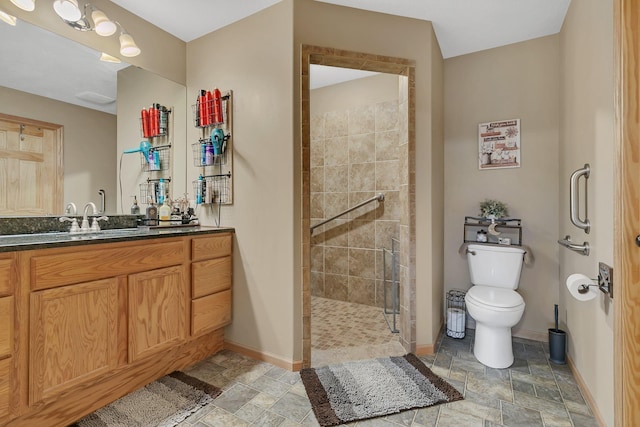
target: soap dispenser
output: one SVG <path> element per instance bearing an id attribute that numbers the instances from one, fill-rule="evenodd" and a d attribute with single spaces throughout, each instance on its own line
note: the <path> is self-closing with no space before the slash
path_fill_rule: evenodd
<path id="1" fill-rule="evenodd" d="M 170 222 L 171 216 L 171 208 L 169 205 L 168 200 L 168 196 L 164 201 L 163 205 L 159 208 L 159 219 L 161 223 L 160 225 L 169 225 L 168 223 Z"/>
<path id="2" fill-rule="evenodd" d="M 145 218 L 146 221 L 148 226 L 153 226 L 157 225 L 158 211 L 158 210 L 152 200 L 149 205 L 146 209 L 146 213 Z"/>
<path id="3" fill-rule="evenodd" d="M 137 202 L 137 199 L 135 195 L 133 196 L 134 198 L 133 204 L 131 207 L 131 214 L 134 215 L 139 215 L 140 213 L 140 208 Z"/>

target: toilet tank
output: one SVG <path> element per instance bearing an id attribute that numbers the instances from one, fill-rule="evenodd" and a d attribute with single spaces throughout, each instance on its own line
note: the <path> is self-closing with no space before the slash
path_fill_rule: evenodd
<path id="1" fill-rule="evenodd" d="M 467 252 L 467 258 L 471 281 L 473 285 L 477 285 L 490 286 L 517 290 L 523 261 L 525 251 L 521 248 L 516 246 L 488 245 L 483 245 L 469 244 Z"/>

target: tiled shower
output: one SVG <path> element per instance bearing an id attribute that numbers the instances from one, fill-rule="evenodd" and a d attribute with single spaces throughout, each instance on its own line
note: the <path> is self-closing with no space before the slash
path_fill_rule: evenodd
<path id="1" fill-rule="evenodd" d="M 385 195 L 384 203 L 371 203 L 317 229 L 312 236 L 311 249 L 311 292 L 313 296 L 379 307 L 383 306 L 382 256 L 381 247 L 390 247 L 392 237 L 398 238 L 400 221 L 400 175 L 401 165 L 399 105 L 397 98 L 382 102 L 377 102 L 341 110 L 322 112 L 311 116 L 311 224 L 320 222 L 380 193 Z"/>

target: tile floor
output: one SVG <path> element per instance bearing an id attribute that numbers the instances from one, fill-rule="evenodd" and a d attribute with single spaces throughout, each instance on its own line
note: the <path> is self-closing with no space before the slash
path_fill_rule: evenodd
<path id="1" fill-rule="evenodd" d="M 498 370 L 482 366 L 473 356 L 473 330 L 468 330 L 465 339 L 454 339 L 444 336 L 438 341 L 436 354 L 421 357 L 427 366 L 448 381 L 464 394 L 466 400 L 349 424 L 358 427 L 394 426 L 467 427 L 591 427 L 597 424 L 568 367 L 549 364 L 547 343 L 514 338 L 515 364 L 509 369 Z M 188 373 L 223 388 L 223 394 L 210 404 L 184 421 L 180 427 L 245 426 L 318 426 L 298 374 L 228 351 L 223 351 L 193 366 Z"/>

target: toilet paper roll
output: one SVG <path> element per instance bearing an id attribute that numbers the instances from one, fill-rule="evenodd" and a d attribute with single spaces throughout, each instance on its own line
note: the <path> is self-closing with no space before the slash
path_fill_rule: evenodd
<path id="1" fill-rule="evenodd" d="M 578 290 L 581 285 L 597 285 L 597 283 L 585 275 L 577 273 L 569 276 L 566 281 L 566 285 L 571 295 L 576 299 L 580 301 L 586 301 L 594 299 L 598 294 L 598 288 L 593 286 L 589 286 L 587 293 L 580 293 Z"/>
<path id="2" fill-rule="evenodd" d="M 452 336 L 460 334 L 464 334 L 465 330 L 465 310 L 458 308 L 447 308 L 447 335 Z M 450 334 L 454 332 L 454 335 Z"/>

